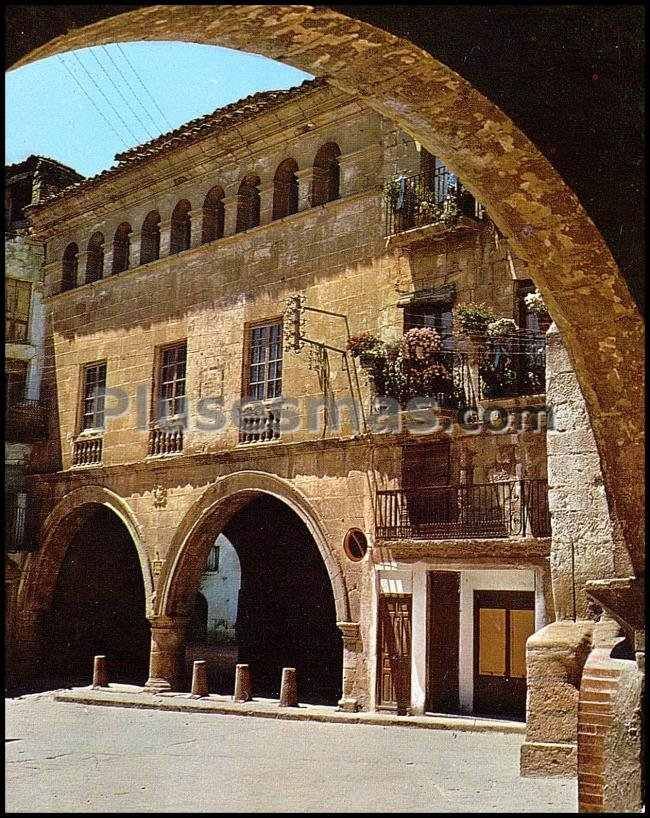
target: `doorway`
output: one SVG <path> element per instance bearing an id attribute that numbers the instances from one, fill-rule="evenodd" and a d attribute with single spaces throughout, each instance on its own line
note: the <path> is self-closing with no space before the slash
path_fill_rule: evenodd
<path id="1" fill-rule="evenodd" d="M 534 592 L 517 591 L 474 591 L 474 712 L 480 715 L 521 720 L 525 719 L 526 705 L 526 640 L 535 632 Z"/>

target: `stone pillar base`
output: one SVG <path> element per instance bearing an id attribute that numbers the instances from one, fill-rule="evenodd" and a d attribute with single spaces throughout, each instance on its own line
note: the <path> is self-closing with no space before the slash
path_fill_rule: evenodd
<path id="1" fill-rule="evenodd" d="M 337 710 L 345 712 L 358 712 L 359 708 L 359 704 L 357 699 L 352 697 L 342 697 L 338 703 Z"/>
<path id="2" fill-rule="evenodd" d="M 172 688 L 171 684 L 166 680 L 161 678 L 149 678 L 143 688 L 144 692 L 151 693 L 169 692 Z"/>
<path id="3" fill-rule="evenodd" d="M 577 777 L 577 747 L 575 743 L 567 742 L 538 742 L 532 741 L 523 743 L 520 753 L 520 776 L 525 777 Z"/>

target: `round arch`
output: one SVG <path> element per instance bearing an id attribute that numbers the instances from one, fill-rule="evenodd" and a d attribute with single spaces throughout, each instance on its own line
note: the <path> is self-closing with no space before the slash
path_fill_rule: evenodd
<path id="1" fill-rule="evenodd" d="M 644 477 L 643 445 L 644 413 L 643 322 L 622 275 L 601 236 L 576 197 L 547 160 L 503 112 L 454 71 L 408 41 L 324 7 L 277 5 L 152 6 L 134 9 L 65 34 L 24 56 L 13 67 L 69 50 L 118 41 L 173 40 L 210 44 L 260 54 L 322 77 L 341 88 L 360 94 L 367 105 L 397 124 L 455 172 L 482 203 L 515 250 L 526 261 L 563 336 L 586 401 L 599 452 L 608 501 L 617 537 L 627 546 L 636 575 L 645 574 L 643 481 Z"/>
<path id="2" fill-rule="evenodd" d="M 65 496 L 50 513 L 43 524 L 40 550 L 28 556 L 18 593 L 17 611 L 27 613 L 45 609 L 54 592 L 60 567 L 64 558 L 71 533 L 69 527 L 65 537 L 61 536 L 61 528 L 64 523 L 68 524 L 85 505 L 94 504 L 106 506 L 119 518 L 126 528 L 136 549 L 144 583 L 147 616 L 151 615 L 153 603 L 153 581 L 150 563 L 135 516 L 124 500 L 106 488 L 98 486 L 86 486 L 74 490 Z"/>
<path id="3" fill-rule="evenodd" d="M 255 495 L 268 494 L 286 504 L 303 522 L 312 536 L 321 555 L 332 585 L 337 621 L 346 623 L 350 618 L 349 601 L 344 576 L 338 563 L 327 543 L 327 538 L 315 512 L 302 494 L 279 478 L 266 473 L 254 471 L 242 471 L 225 476 L 207 490 L 186 514 L 177 530 L 161 573 L 155 613 L 168 618 L 187 613 L 185 609 L 197 587 L 207 556 L 216 536 L 239 509 Z"/>

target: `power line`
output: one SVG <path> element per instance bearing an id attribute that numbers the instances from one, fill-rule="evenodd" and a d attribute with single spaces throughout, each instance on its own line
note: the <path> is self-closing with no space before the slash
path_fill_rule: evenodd
<path id="1" fill-rule="evenodd" d="M 87 74 L 91 81 L 114 112 L 136 144 L 139 142 L 138 136 L 134 135 L 127 123 L 123 119 L 119 112 L 105 94 L 92 75 L 88 70 L 80 59 L 76 51 L 71 52 L 86 74 Z"/>
<path id="2" fill-rule="evenodd" d="M 68 73 L 102 118 L 120 141 L 123 144 L 128 148 L 128 143 L 107 118 L 71 70 L 67 64 L 62 58 L 60 54 L 56 57 L 62 64 Z"/>
<path id="3" fill-rule="evenodd" d="M 149 90 L 142 80 L 118 42 L 116 45 L 118 49 L 133 72 L 146 93 L 150 98 L 165 122 L 166 122 L 170 130 L 173 130 L 173 125 L 169 121 L 166 116 Z"/>
<path id="4" fill-rule="evenodd" d="M 106 69 L 99 59 L 95 52 L 91 47 L 90 51 L 109 81 L 118 93 L 137 121 L 139 122 L 148 138 L 153 138 L 148 126 L 145 125 L 137 112 L 133 110 L 129 101 L 124 95 L 116 82 Z"/>
<path id="5" fill-rule="evenodd" d="M 109 50 L 103 44 L 101 47 L 114 67 L 120 75 L 124 82 L 127 86 L 140 106 L 154 126 L 154 133 L 156 134 L 161 130 L 159 125 L 151 115 L 149 109 L 142 101 L 117 63 L 113 58 Z"/>

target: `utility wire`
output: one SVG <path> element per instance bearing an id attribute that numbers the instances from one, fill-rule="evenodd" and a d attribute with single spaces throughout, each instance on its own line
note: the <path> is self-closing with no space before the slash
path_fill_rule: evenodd
<path id="1" fill-rule="evenodd" d="M 136 144 L 139 142 L 139 138 L 133 133 L 128 125 L 121 116 L 119 112 L 105 94 L 92 75 L 80 59 L 76 51 L 71 52 L 84 71 L 88 76 L 93 84 L 112 109 L 127 131 Z"/>
<path id="2" fill-rule="evenodd" d="M 140 98 L 119 66 L 119 65 L 113 58 L 109 50 L 102 44 L 102 49 L 121 77 L 126 85 L 129 89 L 153 125 L 154 127 L 154 134 L 158 136 L 161 132 L 160 126 L 152 116 L 148 108 Z"/>
<path id="3" fill-rule="evenodd" d="M 146 93 L 150 98 L 171 131 L 174 127 L 169 121 L 153 96 L 130 61 L 119 43 L 115 43 L 118 49 L 133 72 Z"/>
<path id="4" fill-rule="evenodd" d="M 128 143 L 116 129 L 110 121 L 104 114 L 84 87 L 73 73 L 67 64 L 62 58 L 60 53 L 57 58 L 71 77 L 99 114 L 123 145 L 124 144 L 128 149 Z"/>
<path id="5" fill-rule="evenodd" d="M 91 47 L 90 51 L 91 53 L 103 72 L 129 109 L 132 114 L 142 127 L 145 133 L 149 139 L 153 138 L 148 126 L 144 124 L 138 113 L 133 109 L 130 103 L 121 90 L 119 86 L 108 72 Z"/>

